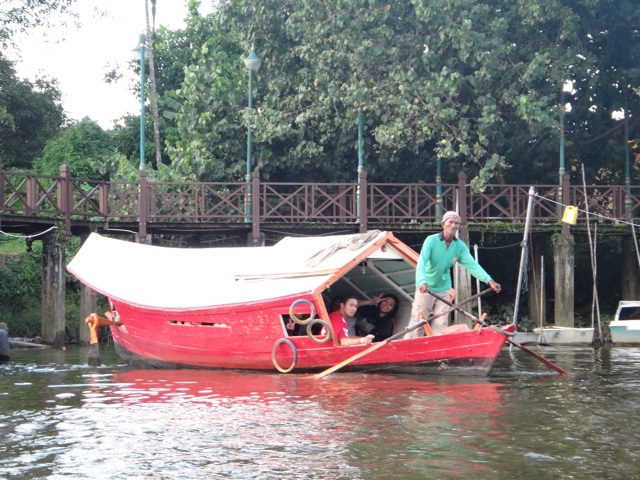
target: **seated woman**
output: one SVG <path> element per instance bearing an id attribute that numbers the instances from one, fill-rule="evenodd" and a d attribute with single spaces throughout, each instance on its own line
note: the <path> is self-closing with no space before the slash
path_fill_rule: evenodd
<path id="1" fill-rule="evenodd" d="M 374 342 L 382 341 L 392 336 L 394 327 L 393 322 L 398 311 L 399 307 L 399 301 L 396 295 L 390 294 L 382 294 L 372 297 L 372 299 L 359 302 L 359 307 L 356 313 L 356 326 L 359 334 L 370 334 L 374 335 Z"/>

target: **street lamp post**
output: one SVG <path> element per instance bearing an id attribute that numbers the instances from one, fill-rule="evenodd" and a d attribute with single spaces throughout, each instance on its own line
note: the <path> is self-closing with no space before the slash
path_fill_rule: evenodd
<path id="1" fill-rule="evenodd" d="M 444 213 L 444 210 L 442 204 L 442 159 L 437 157 L 436 170 L 436 218 L 441 218 Z"/>
<path id="2" fill-rule="evenodd" d="M 140 34 L 139 41 L 135 48 L 133 50 L 137 52 L 139 51 L 140 65 L 140 92 L 141 104 L 140 127 L 140 170 L 146 170 L 145 155 L 145 52 L 146 38 L 144 34 Z"/>
<path id="3" fill-rule="evenodd" d="M 571 92 L 573 89 L 573 84 L 569 81 L 565 81 L 562 87 L 560 99 L 560 147 L 559 170 L 559 184 L 558 207 L 559 216 L 562 212 L 563 204 L 563 194 L 562 189 L 563 177 L 565 173 L 565 99 L 565 92 Z"/>
<path id="4" fill-rule="evenodd" d="M 630 186 L 630 169 L 629 146 L 628 116 L 628 102 L 627 95 L 628 85 L 626 81 L 623 89 L 624 97 L 624 132 L 625 154 L 625 194 L 626 192 L 624 203 L 625 215 L 629 215 L 631 209 Z"/>
<path id="5" fill-rule="evenodd" d="M 364 170 L 363 147 L 363 113 L 360 107 L 358 117 L 358 156 L 357 179 L 356 204 L 356 216 L 360 219 L 360 206 L 361 184 L 361 174 Z"/>
<path id="6" fill-rule="evenodd" d="M 138 43 L 133 50 L 139 52 L 140 66 L 140 100 L 141 104 L 140 125 L 140 164 L 139 168 L 140 182 L 139 205 L 139 226 L 138 241 L 145 244 L 147 240 L 146 228 L 148 217 L 148 192 L 146 186 L 147 174 L 145 160 L 145 54 L 146 38 L 144 34 L 140 34 Z"/>
<path id="7" fill-rule="evenodd" d="M 248 105 L 247 128 L 247 145 L 246 168 L 247 199 L 245 203 L 245 222 L 250 222 L 252 214 L 252 186 L 251 182 L 252 162 L 251 153 L 252 155 L 252 134 L 251 130 L 252 96 L 252 89 L 253 71 L 258 69 L 261 65 L 262 62 L 255 52 L 253 46 L 247 58 L 243 59 L 248 72 Z"/>

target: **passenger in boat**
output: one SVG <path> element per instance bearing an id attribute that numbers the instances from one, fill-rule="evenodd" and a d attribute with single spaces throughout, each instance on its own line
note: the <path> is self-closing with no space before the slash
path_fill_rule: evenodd
<path id="1" fill-rule="evenodd" d="M 299 336 L 306 335 L 306 326 L 296 323 L 291 317 L 287 315 L 283 319 L 288 336 Z"/>
<path id="2" fill-rule="evenodd" d="M 351 337 L 346 319 L 350 317 L 354 317 L 358 307 L 358 299 L 354 296 L 349 295 L 345 296 L 340 304 L 340 309 L 333 312 L 329 316 L 334 334 L 335 334 L 341 346 L 365 344 L 371 344 L 374 338 L 374 335 L 370 334 L 363 336 L 352 336 Z"/>
<path id="3" fill-rule="evenodd" d="M 354 337 L 356 336 L 356 317 L 352 316 L 345 319 L 347 323 L 349 332 L 349 336 Z M 337 296 L 332 299 L 329 310 L 329 313 L 340 310 L 340 305 L 344 300 L 342 296 Z"/>
<path id="4" fill-rule="evenodd" d="M 430 292 L 440 295 L 447 295 L 452 287 L 450 269 L 457 262 L 469 271 L 471 275 L 490 286 L 496 292 L 500 292 L 502 286 L 494 281 L 488 273 L 478 264 L 470 253 L 468 248 L 456 235 L 462 220 L 456 212 L 448 211 L 443 215 L 441 223 L 442 232 L 428 236 L 425 240 L 421 250 L 416 270 L 416 288 L 409 327 L 420 321 L 421 313 L 427 318 L 434 314 L 441 313 L 447 309 L 448 305 L 436 299 Z M 448 325 L 448 315 L 443 315 L 432 320 L 431 327 L 434 335 L 440 334 Z M 414 337 L 425 335 L 424 329 L 420 328 L 408 334 Z"/>
<path id="5" fill-rule="evenodd" d="M 399 308 L 399 300 L 394 294 L 382 294 L 374 296 L 369 300 L 360 301 L 356 315 L 356 324 L 357 332 L 362 335 L 370 334 L 374 335 L 374 342 L 382 341 L 392 336 L 394 327 L 394 320 Z"/>

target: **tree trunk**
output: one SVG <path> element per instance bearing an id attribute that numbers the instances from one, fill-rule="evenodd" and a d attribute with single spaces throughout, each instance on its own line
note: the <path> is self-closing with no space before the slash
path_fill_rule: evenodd
<path id="1" fill-rule="evenodd" d="M 159 119 L 157 103 L 157 95 L 155 75 L 155 67 L 153 49 L 153 35 L 155 31 L 156 0 L 152 0 L 153 30 L 151 27 L 149 19 L 149 7 L 148 0 L 145 0 L 145 8 L 147 31 L 147 43 L 150 72 L 151 90 L 151 100 L 153 123 L 156 160 L 156 166 L 161 163 L 161 151 L 159 125 Z"/>

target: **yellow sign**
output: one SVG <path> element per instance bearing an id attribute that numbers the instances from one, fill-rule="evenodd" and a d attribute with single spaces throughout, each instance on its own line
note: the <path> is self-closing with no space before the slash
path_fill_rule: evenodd
<path id="1" fill-rule="evenodd" d="M 578 208 L 574 206 L 567 206 L 564 211 L 563 217 L 562 218 L 562 222 L 572 225 L 575 225 L 577 220 L 578 212 Z"/>

